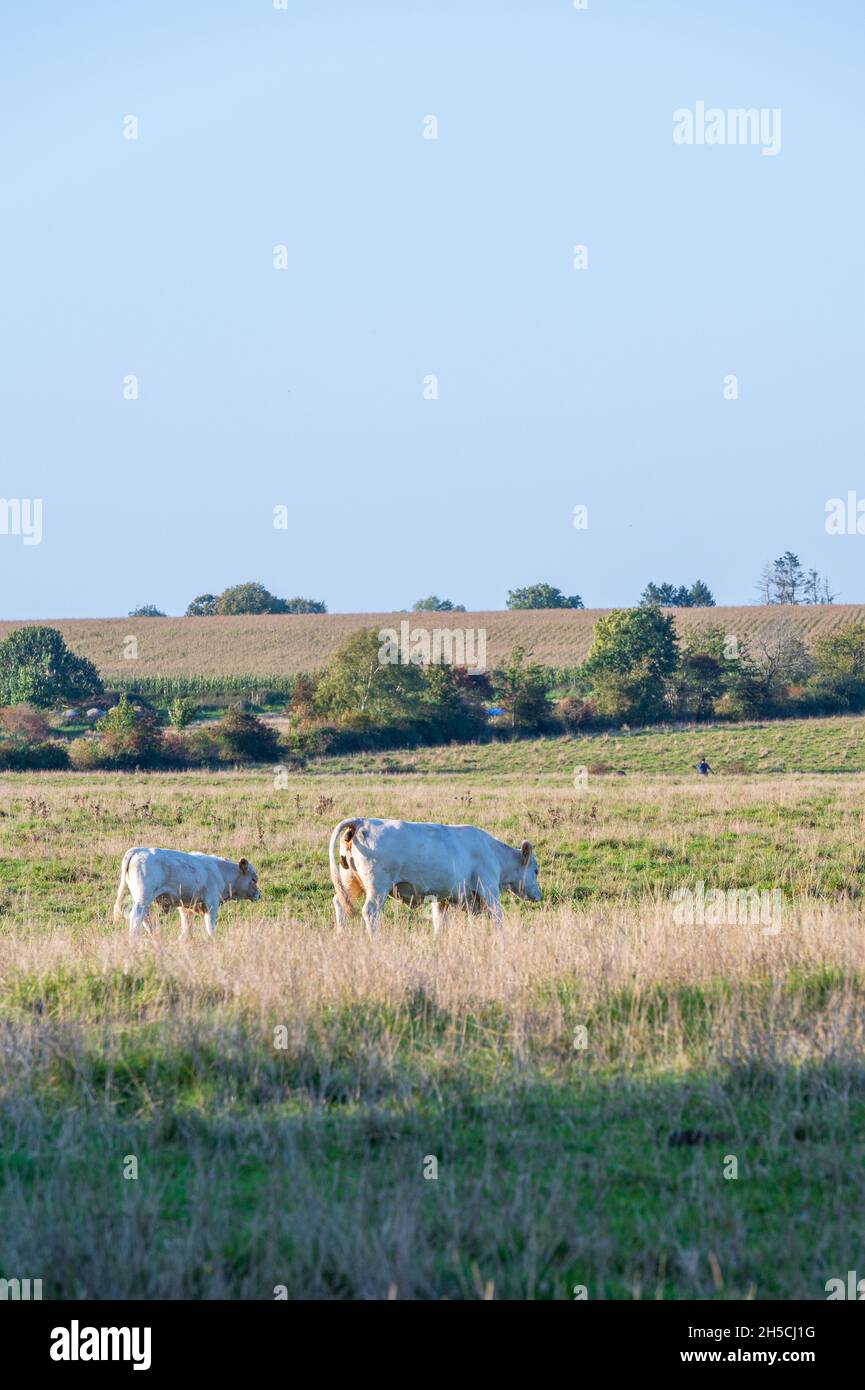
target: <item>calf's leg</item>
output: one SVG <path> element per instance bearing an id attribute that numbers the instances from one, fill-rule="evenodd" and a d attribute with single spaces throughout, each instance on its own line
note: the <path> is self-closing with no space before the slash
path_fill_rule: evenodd
<path id="1" fill-rule="evenodd" d="M 433 899 L 432 908 L 432 915 L 433 935 L 438 936 L 447 919 L 448 906 L 446 902 L 437 899 Z"/>

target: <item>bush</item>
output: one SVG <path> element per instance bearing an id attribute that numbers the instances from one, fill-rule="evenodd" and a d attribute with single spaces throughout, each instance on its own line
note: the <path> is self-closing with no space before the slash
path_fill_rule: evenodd
<path id="1" fill-rule="evenodd" d="M 69 756 L 66 748 L 63 744 L 51 741 L 29 743 L 12 740 L 0 742 L 0 769 L 14 771 L 61 770 L 68 768 L 70 764 Z"/>
<path id="2" fill-rule="evenodd" d="M 73 740 L 69 746 L 68 752 L 69 762 L 74 769 L 81 771 L 101 770 L 109 767 L 110 763 L 100 746 L 99 740 L 93 736 L 85 736 Z"/>
<path id="3" fill-rule="evenodd" d="M 228 711 L 217 724 L 215 732 L 219 745 L 225 754 L 230 757 L 264 762 L 279 758 L 280 742 L 275 730 L 252 713 L 238 707 Z"/>
<path id="4" fill-rule="evenodd" d="M 570 695 L 557 700 L 553 708 L 553 719 L 560 728 L 567 732 L 572 732 L 580 729 L 596 726 L 600 723 L 596 703 L 590 699 L 584 699 L 576 695 Z"/>
<path id="5" fill-rule="evenodd" d="M 163 752 L 161 731 L 156 713 L 147 707 L 136 711 L 125 694 L 118 703 L 108 712 L 99 725 L 98 740 L 100 755 L 104 760 L 103 765 L 122 769 L 129 768 L 155 766 L 162 761 Z"/>
<path id="6" fill-rule="evenodd" d="M 23 703 L 0 709 L 0 727 L 9 735 L 27 742 L 39 742 L 48 739 L 50 731 L 48 723 L 44 715 L 30 704 Z"/>
<path id="7" fill-rule="evenodd" d="M 185 730 L 181 736 L 181 742 L 185 759 L 188 764 L 199 766 L 211 765 L 220 762 L 222 754 L 222 748 L 213 726 L 203 725 Z"/>

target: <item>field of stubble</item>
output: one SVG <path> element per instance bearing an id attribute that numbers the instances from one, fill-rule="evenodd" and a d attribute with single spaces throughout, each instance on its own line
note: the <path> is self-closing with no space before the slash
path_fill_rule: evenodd
<path id="1" fill-rule="evenodd" d="M 592 1298 L 825 1298 L 824 1282 L 862 1264 L 865 1229 L 865 934 L 865 778 L 850 776 L 724 777 L 702 784 L 665 777 L 595 778 L 579 792 L 565 770 L 522 770 L 518 776 L 317 771 L 275 788 L 270 773 L 4 776 L 0 791 L 0 1277 L 43 1278 L 46 1297 L 184 1297 L 299 1298 L 572 1298 L 578 1285 Z M 546 897 L 540 908 L 511 902 L 500 940 L 486 921 L 457 915 L 436 941 L 427 915 L 390 905 L 378 940 L 332 929 L 326 835 L 340 816 L 358 813 L 477 823 L 510 841 L 534 840 Z M 121 853 L 134 842 L 248 855 L 261 873 L 263 902 L 224 908 L 216 942 L 178 940 L 176 914 L 135 947 L 109 922 Z M 700 880 L 709 888 L 781 888 L 786 905 L 780 933 L 756 925 L 690 926 L 675 922 L 669 895 Z"/>

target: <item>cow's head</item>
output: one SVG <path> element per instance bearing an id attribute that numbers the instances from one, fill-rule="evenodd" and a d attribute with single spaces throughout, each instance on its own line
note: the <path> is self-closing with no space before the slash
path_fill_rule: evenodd
<path id="1" fill-rule="evenodd" d="M 525 839 L 516 854 L 518 859 L 514 874 L 505 886 L 516 895 L 529 901 L 536 902 L 541 901 L 542 893 L 538 880 L 539 866 L 531 843 Z"/>
<path id="2" fill-rule="evenodd" d="M 238 873 L 231 887 L 231 896 L 254 901 L 258 901 L 261 897 L 258 885 L 258 876 L 256 871 L 249 861 L 244 857 L 238 862 Z"/>

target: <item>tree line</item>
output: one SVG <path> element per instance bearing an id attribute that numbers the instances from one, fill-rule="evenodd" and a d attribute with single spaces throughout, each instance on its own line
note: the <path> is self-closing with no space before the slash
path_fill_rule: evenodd
<path id="1" fill-rule="evenodd" d="M 271 594 L 263 584 L 252 581 L 228 587 L 218 595 L 207 593 L 194 598 L 185 611 L 185 617 L 253 614 L 314 614 L 328 612 L 325 602 L 299 597 L 284 599 Z M 789 550 L 763 568 L 758 585 L 759 601 L 764 604 L 831 604 L 838 597 L 830 588 L 829 580 L 814 569 L 806 569 L 797 555 Z M 707 583 L 699 579 L 690 584 L 650 581 L 640 596 L 641 607 L 716 607 L 716 600 Z M 509 610 L 585 609 L 585 603 L 579 594 L 566 595 L 557 586 L 541 582 L 508 591 L 506 606 Z M 412 612 L 466 612 L 463 604 L 432 595 L 414 602 Z M 168 616 L 152 604 L 144 604 L 130 612 L 128 616 L 138 618 Z"/>

